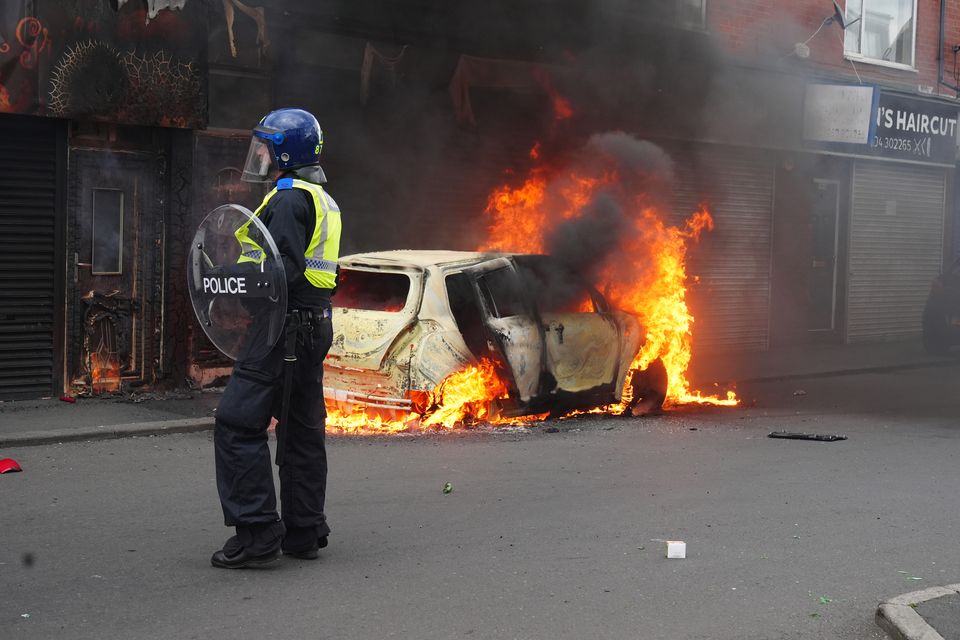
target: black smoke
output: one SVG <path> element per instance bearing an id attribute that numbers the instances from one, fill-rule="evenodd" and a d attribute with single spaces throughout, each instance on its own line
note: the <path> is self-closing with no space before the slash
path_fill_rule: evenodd
<path id="1" fill-rule="evenodd" d="M 609 263 L 621 246 L 624 235 L 630 234 L 644 207 L 663 207 L 668 198 L 673 179 L 673 161 L 663 149 L 648 141 L 638 139 L 623 132 L 608 132 L 592 136 L 570 166 L 570 170 L 562 169 L 547 188 L 553 198 L 571 189 L 570 176 L 588 177 L 603 181 L 607 176 L 614 176 L 613 181 L 597 190 L 575 215 L 555 226 L 545 239 L 546 252 L 563 266 L 563 270 L 578 274 L 589 282 L 598 282 L 601 267 Z"/>

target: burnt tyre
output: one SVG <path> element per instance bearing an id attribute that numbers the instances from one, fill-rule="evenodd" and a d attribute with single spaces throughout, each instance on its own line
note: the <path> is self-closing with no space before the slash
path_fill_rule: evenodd
<path id="1" fill-rule="evenodd" d="M 668 383 L 667 371 L 661 359 L 657 358 L 645 370 L 632 372 L 629 383 L 632 394 L 632 398 L 628 406 L 628 414 L 634 416 L 648 415 L 659 412 L 665 400 Z"/>
<path id="2" fill-rule="evenodd" d="M 922 320 L 922 340 L 925 351 L 931 355 L 944 355 L 950 347 L 948 316 L 935 301 L 928 300 L 924 308 Z"/>

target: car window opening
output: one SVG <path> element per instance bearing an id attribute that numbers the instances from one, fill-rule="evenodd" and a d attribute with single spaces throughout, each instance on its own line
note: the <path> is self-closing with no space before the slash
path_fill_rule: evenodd
<path id="1" fill-rule="evenodd" d="M 490 311 L 496 318 L 506 318 L 525 315 L 526 309 L 523 303 L 523 295 L 517 275 L 511 268 L 501 268 L 486 273 L 479 277 L 478 281 L 484 300 Z"/>
<path id="2" fill-rule="evenodd" d="M 444 280 L 451 312 L 467 347 L 475 357 L 480 357 L 486 353 L 486 339 L 481 310 L 478 305 L 469 277 L 463 273 L 453 273 L 446 276 Z"/>
<path id="3" fill-rule="evenodd" d="M 563 269 L 552 260 L 538 256 L 517 259 L 518 267 L 526 288 L 532 295 L 539 311 L 543 313 L 592 313 L 600 309 L 594 294 L 584 281 L 568 270 Z"/>
<path id="4" fill-rule="evenodd" d="M 333 299 L 334 306 L 342 308 L 387 312 L 399 312 L 406 306 L 411 284 L 409 276 L 399 273 L 366 271 L 341 268 L 336 293 Z"/>

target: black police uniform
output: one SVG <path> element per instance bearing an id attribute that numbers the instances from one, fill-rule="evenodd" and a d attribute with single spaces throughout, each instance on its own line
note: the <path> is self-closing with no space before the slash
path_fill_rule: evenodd
<path id="1" fill-rule="evenodd" d="M 326 415 L 322 391 L 323 361 L 332 343 L 331 290 L 314 287 L 305 277 L 305 252 L 317 222 L 312 196 L 302 189 L 278 190 L 259 215 L 275 241 L 285 266 L 288 288 L 288 326 L 295 314 L 302 324 L 297 332 L 295 368 L 285 435 L 285 453 L 280 472 L 282 519 L 278 516 L 267 430 L 272 416 L 280 419 L 283 394 L 285 340 L 281 339 L 267 357 L 254 361 L 238 361 L 217 409 L 214 437 L 217 485 L 226 525 L 236 527 L 237 533 L 213 559 L 214 565 L 232 567 L 229 559 L 273 560 L 282 540 L 283 551 L 303 557 L 316 557 L 316 548 L 325 545 L 329 530 L 324 513 L 327 466 L 324 433 Z"/>

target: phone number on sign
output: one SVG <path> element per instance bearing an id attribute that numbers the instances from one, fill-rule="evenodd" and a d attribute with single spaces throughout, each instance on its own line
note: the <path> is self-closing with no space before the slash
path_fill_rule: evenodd
<path id="1" fill-rule="evenodd" d="M 885 137 L 878 136 L 874 138 L 872 146 L 876 148 L 899 151 L 913 152 L 915 146 L 913 140 L 908 139 Z"/>

